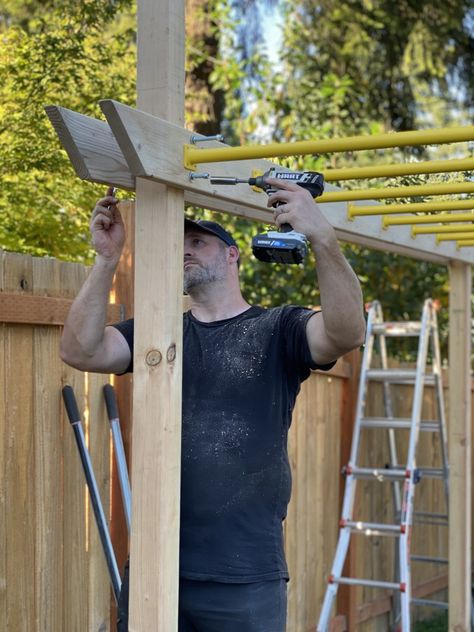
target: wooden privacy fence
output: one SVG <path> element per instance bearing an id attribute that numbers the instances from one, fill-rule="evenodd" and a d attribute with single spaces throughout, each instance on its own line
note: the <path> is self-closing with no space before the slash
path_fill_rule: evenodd
<path id="1" fill-rule="evenodd" d="M 58 354 L 60 333 L 67 309 L 86 277 L 87 269 L 81 265 L 0 252 L 0 561 L 0 630 L 15 632 L 104 632 L 115 627 L 111 624 L 109 580 L 73 436 L 61 399 L 61 387 L 68 382 L 74 387 L 81 411 L 86 411 L 85 421 L 89 446 L 105 508 L 109 508 L 113 537 L 121 567 L 126 553 L 127 541 L 118 488 L 110 458 L 110 437 L 101 390 L 108 377 L 78 372 L 61 363 Z M 358 377 L 359 355 L 353 352 L 328 373 L 315 373 L 304 383 L 298 399 L 290 435 L 289 452 L 293 473 L 293 494 L 285 527 L 286 550 L 290 569 L 288 632 L 308 632 L 314 628 L 336 544 L 342 490 L 341 468 L 348 458 Z M 387 611 L 390 604 L 384 592 L 353 589 L 340 591 L 337 616 L 332 629 L 376 632 L 387 629 Z M 349 561 L 358 574 L 368 576 L 373 572 L 392 572 L 394 548 L 379 539 L 359 543 Z M 391 504 L 390 490 L 370 490 L 367 484 L 362 490 L 372 510 L 388 517 Z M 446 554 L 446 539 L 427 530 L 422 534 L 414 534 L 415 545 L 425 545 L 424 554 Z M 126 249 L 115 290 L 115 303 L 130 303 L 125 290 L 130 287 L 130 252 Z M 131 377 L 115 378 L 122 421 L 129 419 Z M 386 462 L 386 443 L 375 436 L 362 447 L 370 463 Z M 432 592 L 446 586 L 444 575 L 434 585 L 426 585 L 428 572 L 415 572 L 415 585 Z M 427 503 L 439 493 L 434 482 L 416 489 L 421 503 Z M 396 413 L 405 414 L 410 403 L 402 386 L 395 397 Z M 424 436 L 423 454 L 429 466 L 436 446 Z M 374 415 L 381 406 L 381 389 L 373 388 L 370 399 Z M 111 305 L 109 319 L 118 320 L 124 312 L 117 305 Z M 428 417 L 433 406 L 431 390 L 425 393 L 425 412 Z M 128 448 L 130 423 L 125 423 L 124 440 Z"/>

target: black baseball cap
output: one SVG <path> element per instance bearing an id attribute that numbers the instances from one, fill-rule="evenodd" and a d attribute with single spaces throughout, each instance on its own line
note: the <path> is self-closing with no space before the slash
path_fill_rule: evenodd
<path id="1" fill-rule="evenodd" d="M 236 242 L 230 234 L 221 226 L 217 223 L 212 221 L 203 220 L 199 220 L 195 221 L 185 218 L 185 230 L 196 230 L 205 232 L 212 234 L 216 236 L 223 241 L 226 245 L 231 246 L 237 246 Z"/>

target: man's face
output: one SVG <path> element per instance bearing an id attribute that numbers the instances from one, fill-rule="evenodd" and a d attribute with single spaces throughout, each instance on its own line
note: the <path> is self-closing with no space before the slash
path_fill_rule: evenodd
<path id="1" fill-rule="evenodd" d="M 200 231 L 186 231 L 184 241 L 184 291 L 188 293 L 194 288 L 217 281 L 222 281 L 226 279 L 229 267 L 226 255 L 226 248 L 224 243 L 217 237 L 208 233 Z"/>

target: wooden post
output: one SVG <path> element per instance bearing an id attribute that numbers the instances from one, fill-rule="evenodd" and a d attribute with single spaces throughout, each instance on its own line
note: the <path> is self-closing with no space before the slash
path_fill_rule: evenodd
<path id="1" fill-rule="evenodd" d="M 133 429 L 132 455 L 133 514 L 131 538 L 130 575 L 130 611 L 129 630 L 136 632 L 172 632 L 177 631 L 178 592 L 181 412 L 182 350 L 182 274 L 184 220 L 184 192 L 137 177 L 135 260 L 135 327 Z M 184 0 L 138 0 L 138 57 L 137 78 L 138 108 L 177 124 L 184 123 Z"/>
<path id="2" fill-rule="evenodd" d="M 470 381 L 471 347 L 471 266 L 455 261 L 450 264 L 449 358 L 449 430 L 450 496 L 449 516 L 450 526 L 449 551 L 449 630 L 455 632 L 468 632 L 470 628 L 471 592 L 471 389 Z"/>

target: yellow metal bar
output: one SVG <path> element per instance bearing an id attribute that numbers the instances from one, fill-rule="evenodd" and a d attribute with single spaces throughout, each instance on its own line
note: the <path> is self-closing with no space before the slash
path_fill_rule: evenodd
<path id="1" fill-rule="evenodd" d="M 438 243 L 444 241 L 454 241 L 468 239 L 466 238 L 472 237 L 472 233 L 460 232 L 456 233 L 454 233 L 442 234 L 436 235 L 436 243 Z"/>
<path id="2" fill-rule="evenodd" d="M 419 203 L 380 205 L 375 205 L 367 206 L 352 204 L 348 204 L 348 219 L 353 219 L 358 216 L 391 215 L 418 212 L 423 212 L 461 210 L 474 210 L 474 199 L 470 200 L 447 201 L 439 202 L 430 201 Z"/>
<path id="3" fill-rule="evenodd" d="M 396 132 L 373 135 L 365 135 L 314 141 L 300 141 L 285 143 L 272 143 L 264 145 L 254 145 L 234 147 L 204 148 L 199 148 L 193 145 L 184 145 L 184 164 L 187 169 L 195 170 L 196 164 L 241 160 L 299 155 L 330 153 L 409 146 L 436 144 L 441 144 L 474 140 L 474 126 L 465 126 L 414 131 Z"/>
<path id="4" fill-rule="evenodd" d="M 474 158 L 461 159 L 407 163 L 362 167 L 334 169 L 322 171 L 326 181 L 339 181 L 355 179 L 364 179 L 386 177 L 392 177 L 404 175 L 424 174 L 433 173 L 443 173 L 459 171 L 467 171 L 474 170 Z"/>
<path id="5" fill-rule="evenodd" d="M 465 239 L 457 242 L 457 245 L 458 249 L 463 247 L 474 246 L 474 239 Z"/>
<path id="6" fill-rule="evenodd" d="M 428 224 L 452 222 L 462 222 L 474 220 L 474 212 L 472 213 L 439 213 L 426 216 L 392 217 L 384 217 L 382 222 L 383 228 L 388 228 L 389 226 L 400 225 L 407 225 Z"/>
<path id="7" fill-rule="evenodd" d="M 444 234 L 461 232 L 461 231 L 470 233 L 474 231 L 474 224 L 469 224 L 464 225 L 444 226 L 412 226 L 412 235 L 415 236 L 419 234 Z"/>
<path id="8" fill-rule="evenodd" d="M 360 190 L 329 192 L 316 199 L 318 203 L 324 203 L 345 201 L 392 198 L 401 198 L 415 196 L 425 196 L 474 192 L 474 182 L 464 182 L 460 183 L 450 183 L 419 185 L 401 187 L 373 188 Z"/>

